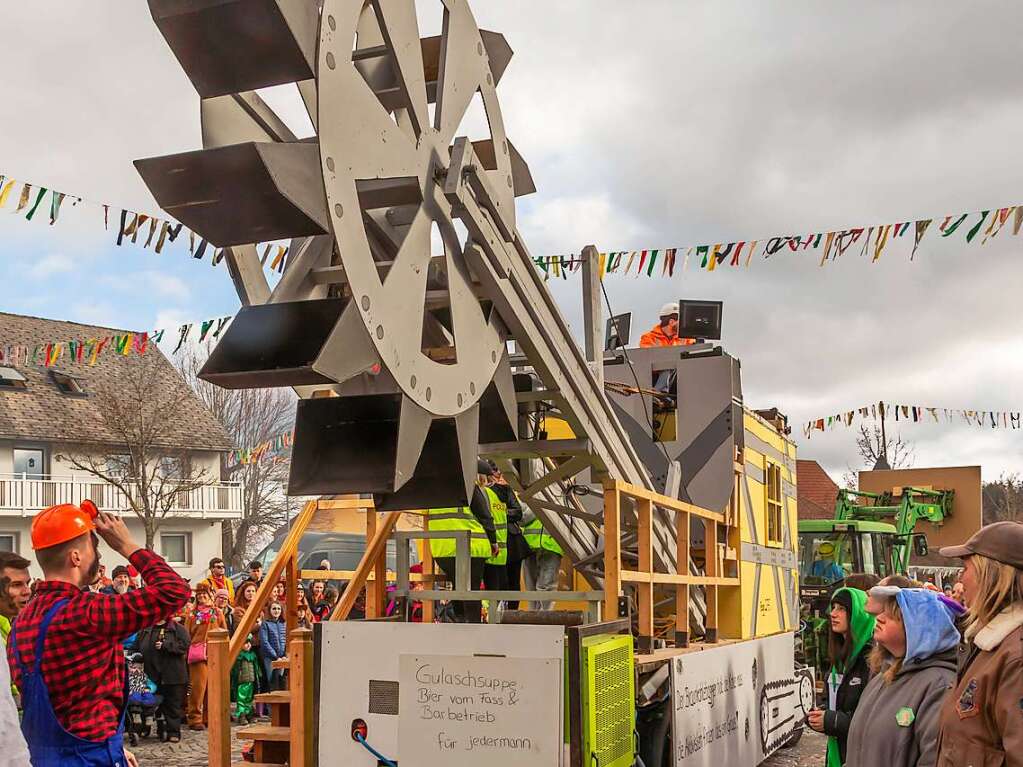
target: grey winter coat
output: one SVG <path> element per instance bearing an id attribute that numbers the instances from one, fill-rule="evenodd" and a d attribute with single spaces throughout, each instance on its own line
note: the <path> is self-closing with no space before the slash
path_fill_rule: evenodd
<path id="1" fill-rule="evenodd" d="M 940 714 L 943 701 L 956 680 L 956 652 L 954 648 L 921 660 L 913 660 L 905 664 L 890 685 L 885 684 L 883 673 L 878 674 L 866 686 L 852 720 L 847 741 L 846 767 L 932 767 L 936 764 Z"/>

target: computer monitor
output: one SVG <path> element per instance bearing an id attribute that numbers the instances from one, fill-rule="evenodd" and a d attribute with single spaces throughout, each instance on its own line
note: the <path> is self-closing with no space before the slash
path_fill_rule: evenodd
<path id="1" fill-rule="evenodd" d="M 722 310 L 722 301 L 680 300 L 679 305 L 679 319 L 678 336 L 685 338 L 692 338 L 706 340 L 721 340 Z"/>
<path id="2" fill-rule="evenodd" d="M 605 345 L 604 350 L 609 352 L 621 347 L 627 347 L 631 339 L 631 313 L 622 314 L 614 316 L 607 320 L 605 336 Z"/>

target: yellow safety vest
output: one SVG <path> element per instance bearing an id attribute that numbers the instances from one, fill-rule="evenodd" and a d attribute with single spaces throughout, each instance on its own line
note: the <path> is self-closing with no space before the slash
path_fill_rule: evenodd
<path id="1" fill-rule="evenodd" d="M 505 565 L 507 561 L 507 543 L 508 537 L 507 506 L 489 486 L 484 489 L 490 502 L 491 512 L 495 523 L 497 538 L 498 554 L 488 559 L 486 564 L 499 565 Z"/>
<path id="2" fill-rule="evenodd" d="M 490 556 L 491 548 L 489 540 L 483 527 L 467 507 L 432 509 L 428 511 L 429 531 L 467 531 L 471 532 L 470 547 L 471 558 L 485 558 Z M 454 557 L 456 553 L 456 538 L 433 538 L 429 540 L 432 557 Z"/>
<path id="3" fill-rule="evenodd" d="M 538 518 L 534 518 L 534 520 L 522 528 L 523 535 L 530 549 L 534 551 L 545 550 L 553 553 L 562 556 L 563 552 L 560 546 L 557 542 L 544 528 L 541 522 Z"/>

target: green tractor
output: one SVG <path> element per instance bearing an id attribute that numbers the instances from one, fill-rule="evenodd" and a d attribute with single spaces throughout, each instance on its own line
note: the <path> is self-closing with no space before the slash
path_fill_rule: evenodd
<path id="1" fill-rule="evenodd" d="M 850 490 L 840 490 L 836 499 L 835 518 L 830 520 L 799 520 L 799 560 L 801 627 L 796 653 L 803 662 L 814 667 L 821 680 L 829 667 L 827 656 L 828 611 L 832 594 L 844 584 L 847 576 L 854 573 L 870 573 L 882 578 L 894 574 L 906 574 L 911 552 L 923 557 L 929 552 L 925 534 L 913 532 L 920 519 L 940 524 L 952 513 L 954 491 L 924 489 L 908 487 L 898 493 L 888 492 L 879 494 Z"/>

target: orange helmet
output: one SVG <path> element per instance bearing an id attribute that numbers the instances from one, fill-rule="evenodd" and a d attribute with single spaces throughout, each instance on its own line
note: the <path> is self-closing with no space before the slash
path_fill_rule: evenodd
<path id="1" fill-rule="evenodd" d="M 62 504 L 49 507 L 35 516 L 31 526 L 32 549 L 36 550 L 55 546 L 74 539 L 95 529 L 94 520 L 99 513 L 95 504 L 90 500 L 84 500 L 80 507 L 72 504 Z"/>

